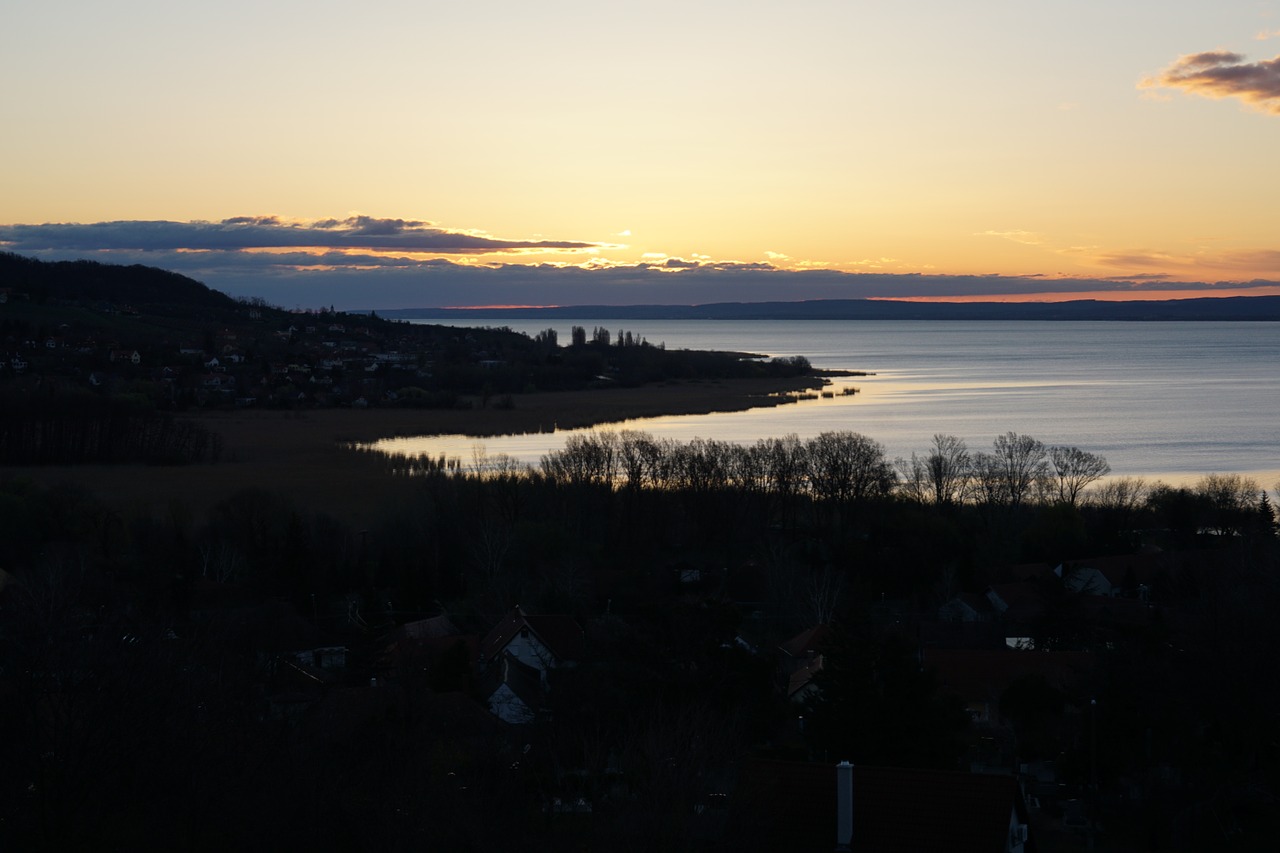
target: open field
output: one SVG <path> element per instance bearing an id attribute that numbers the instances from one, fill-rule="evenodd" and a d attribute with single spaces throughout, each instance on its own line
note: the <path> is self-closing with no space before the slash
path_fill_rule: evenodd
<path id="1" fill-rule="evenodd" d="M 736 411 L 779 404 L 778 394 L 816 388 L 827 380 L 817 375 L 788 379 L 707 381 L 514 396 L 514 409 L 478 408 L 450 410 L 373 409 L 323 409 L 300 411 L 245 411 L 199 413 L 193 418 L 223 436 L 222 460 L 218 464 L 168 467 L 109 465 L 0 468 L 0 479 L 23 477 L 48 486 L 68 483 L 84 488 L 126 516 L 167 513 L 176 502 L 197 515 L 244 488 L 259 488 L 280 494 L 305 511 L 328 513 L 358 526 L 378 516 L 381 508 L 405 498 L 413 483 L 390 476 L 380 456 L 349 450 L 347 444 L 398 436 L 460 433 L 481 436 L 528 432 L 541 432 L 662 415 Z"/>

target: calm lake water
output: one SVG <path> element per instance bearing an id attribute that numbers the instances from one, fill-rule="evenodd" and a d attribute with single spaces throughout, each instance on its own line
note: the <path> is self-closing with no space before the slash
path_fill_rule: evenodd
<path id="1" fill-rule="evenodd" d="M 804 438 L 829 430 L 859 431 L 884 444 L 890 458 L 926 452 L 935 432 L 964 437 L 972 450 L 988 450 L 994 437 L 1010 430 L 1036 437 L 1047 444 L 1074 445 L 1107 457 L 1115 475 L 1136 475 L 1183 483 L 1212 472 L 1245 474 L 1272 488 L 1280 478 L 1280 325 L 1272 323 L 1166 323 L 801 321 L 673 321 L 511 320 L 493 316 L 454 325 L 503 326 L 531 334 L 553 327 L 566 342 L 572 325 L 622 327 L 671 348 L 748 351 L 773 356 L 805 355 L 817 367 L 869 371 L 874 375 L 839 381 L 859 387 L 858 395 L 738 413 L 648 419 L 616 425 L 682 440 L 702 437 L 753 443 L 760 438 L 795 433 Z M 388 452 L 458 456 L 469 462 L 478 444 L 490 455 L 504 453 L 531 464 L 563 445 L 566 433 L 486 438 L 455 436 L 392 440 L 378 444 Z"/>

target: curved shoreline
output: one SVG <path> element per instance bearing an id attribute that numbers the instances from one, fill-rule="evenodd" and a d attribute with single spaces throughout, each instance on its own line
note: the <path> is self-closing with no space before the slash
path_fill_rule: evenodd
<path id="1" fill-rule="evenodd" d="M 551 392 L 511 395 L 512 408 L 499 408 L 493 398 L 486 407 L 479 398 L 466 398 L 473 408 L 445 409 L 321 409 L 287 412 L 252 410 L 196 414 L 193 419 L 223 435 L 227 452 L 266 444 L 283 453 L 296 448 L 296 441 L 367 443 L 387 438 L 460 434 L 478 438 L 517 434 L 544 433 L 644 418 L 743 411 L 775 407 L 792 401 L 795 394 L 817 391 L 830 383 L 830 377 L 853 375 L 839 372 L 816 372 L 808 376 L 783 379 L 702 380 L 627 388 L 600 388 L 583 391 Z M 288 433 L 286 441 L 272 440 L 280 432 Z"/>
<path id="2" fill-rule="evenodd" d="M 86 489 L 123 514 L 163 514 L 179 503 L 200 514 L 243 489 L 254 488 L 282 494 L 302 509 L 334 515 L 357 524 L 373 520 L 386 502 L 405 499 L 408 480 L 388 476 L 387 467 L 371 459 L 372 454 L 352 452 L 348 445 L 398 437 L 461 434 L 480 437 L 592 426 L 650 417 L 743 411 L 782 405 L 790 394 L 816 391 L 836 376 L 857 375 L 833 370 L 787 379 L 706 380 L 627 388 L 513 395 L 514 407 L 460 409 L 319 409 L 295 411 L 248 410 L 205 412 L 184 415 L 219 434 L 223 441 L 222 460 L 215 464 L 167 467 L 134 465 L 32 466 L 0 468 L 0 479 L 24 478 L 46 486 L 66 484 Z"/>

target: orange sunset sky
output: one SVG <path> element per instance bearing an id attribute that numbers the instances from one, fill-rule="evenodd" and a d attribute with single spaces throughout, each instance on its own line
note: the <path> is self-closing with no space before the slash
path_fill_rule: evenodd
<path id="1" fill-rule="evenodd" d="M 260 295 L 280 305 L 367 308 L 492 304 L 676 303 L 832 298 L 980 299 L 1173 298 L 1211 294 L 1280 295 L 1280 2 L 974 0 L 970 2 L 573 2 L 226 2 L 203 6 L 145 1 L 21 0 L 7 5 L 0 41 L 5 131 L 0 137 L 0 249 L 45 259 L 86 258 L 173 268 L 234 295 Z"/>

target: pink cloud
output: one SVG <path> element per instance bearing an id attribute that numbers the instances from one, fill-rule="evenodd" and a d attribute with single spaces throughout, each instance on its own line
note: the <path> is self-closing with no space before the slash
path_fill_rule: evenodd
<path id="1" fill-rule="evenodd" d="M 1223 50 L 1186 55 L 1178 58 L 1174 63 L 1154 77 L 1145 78 L 1138 86 L 1143 89 L 1170 88 L 1209 98 L 1237 98 L 1255 108 L 1276 115 L 1280 115 L 1280 55 L 1268 60 L 1248 63 L 1243 55 Z"/>

